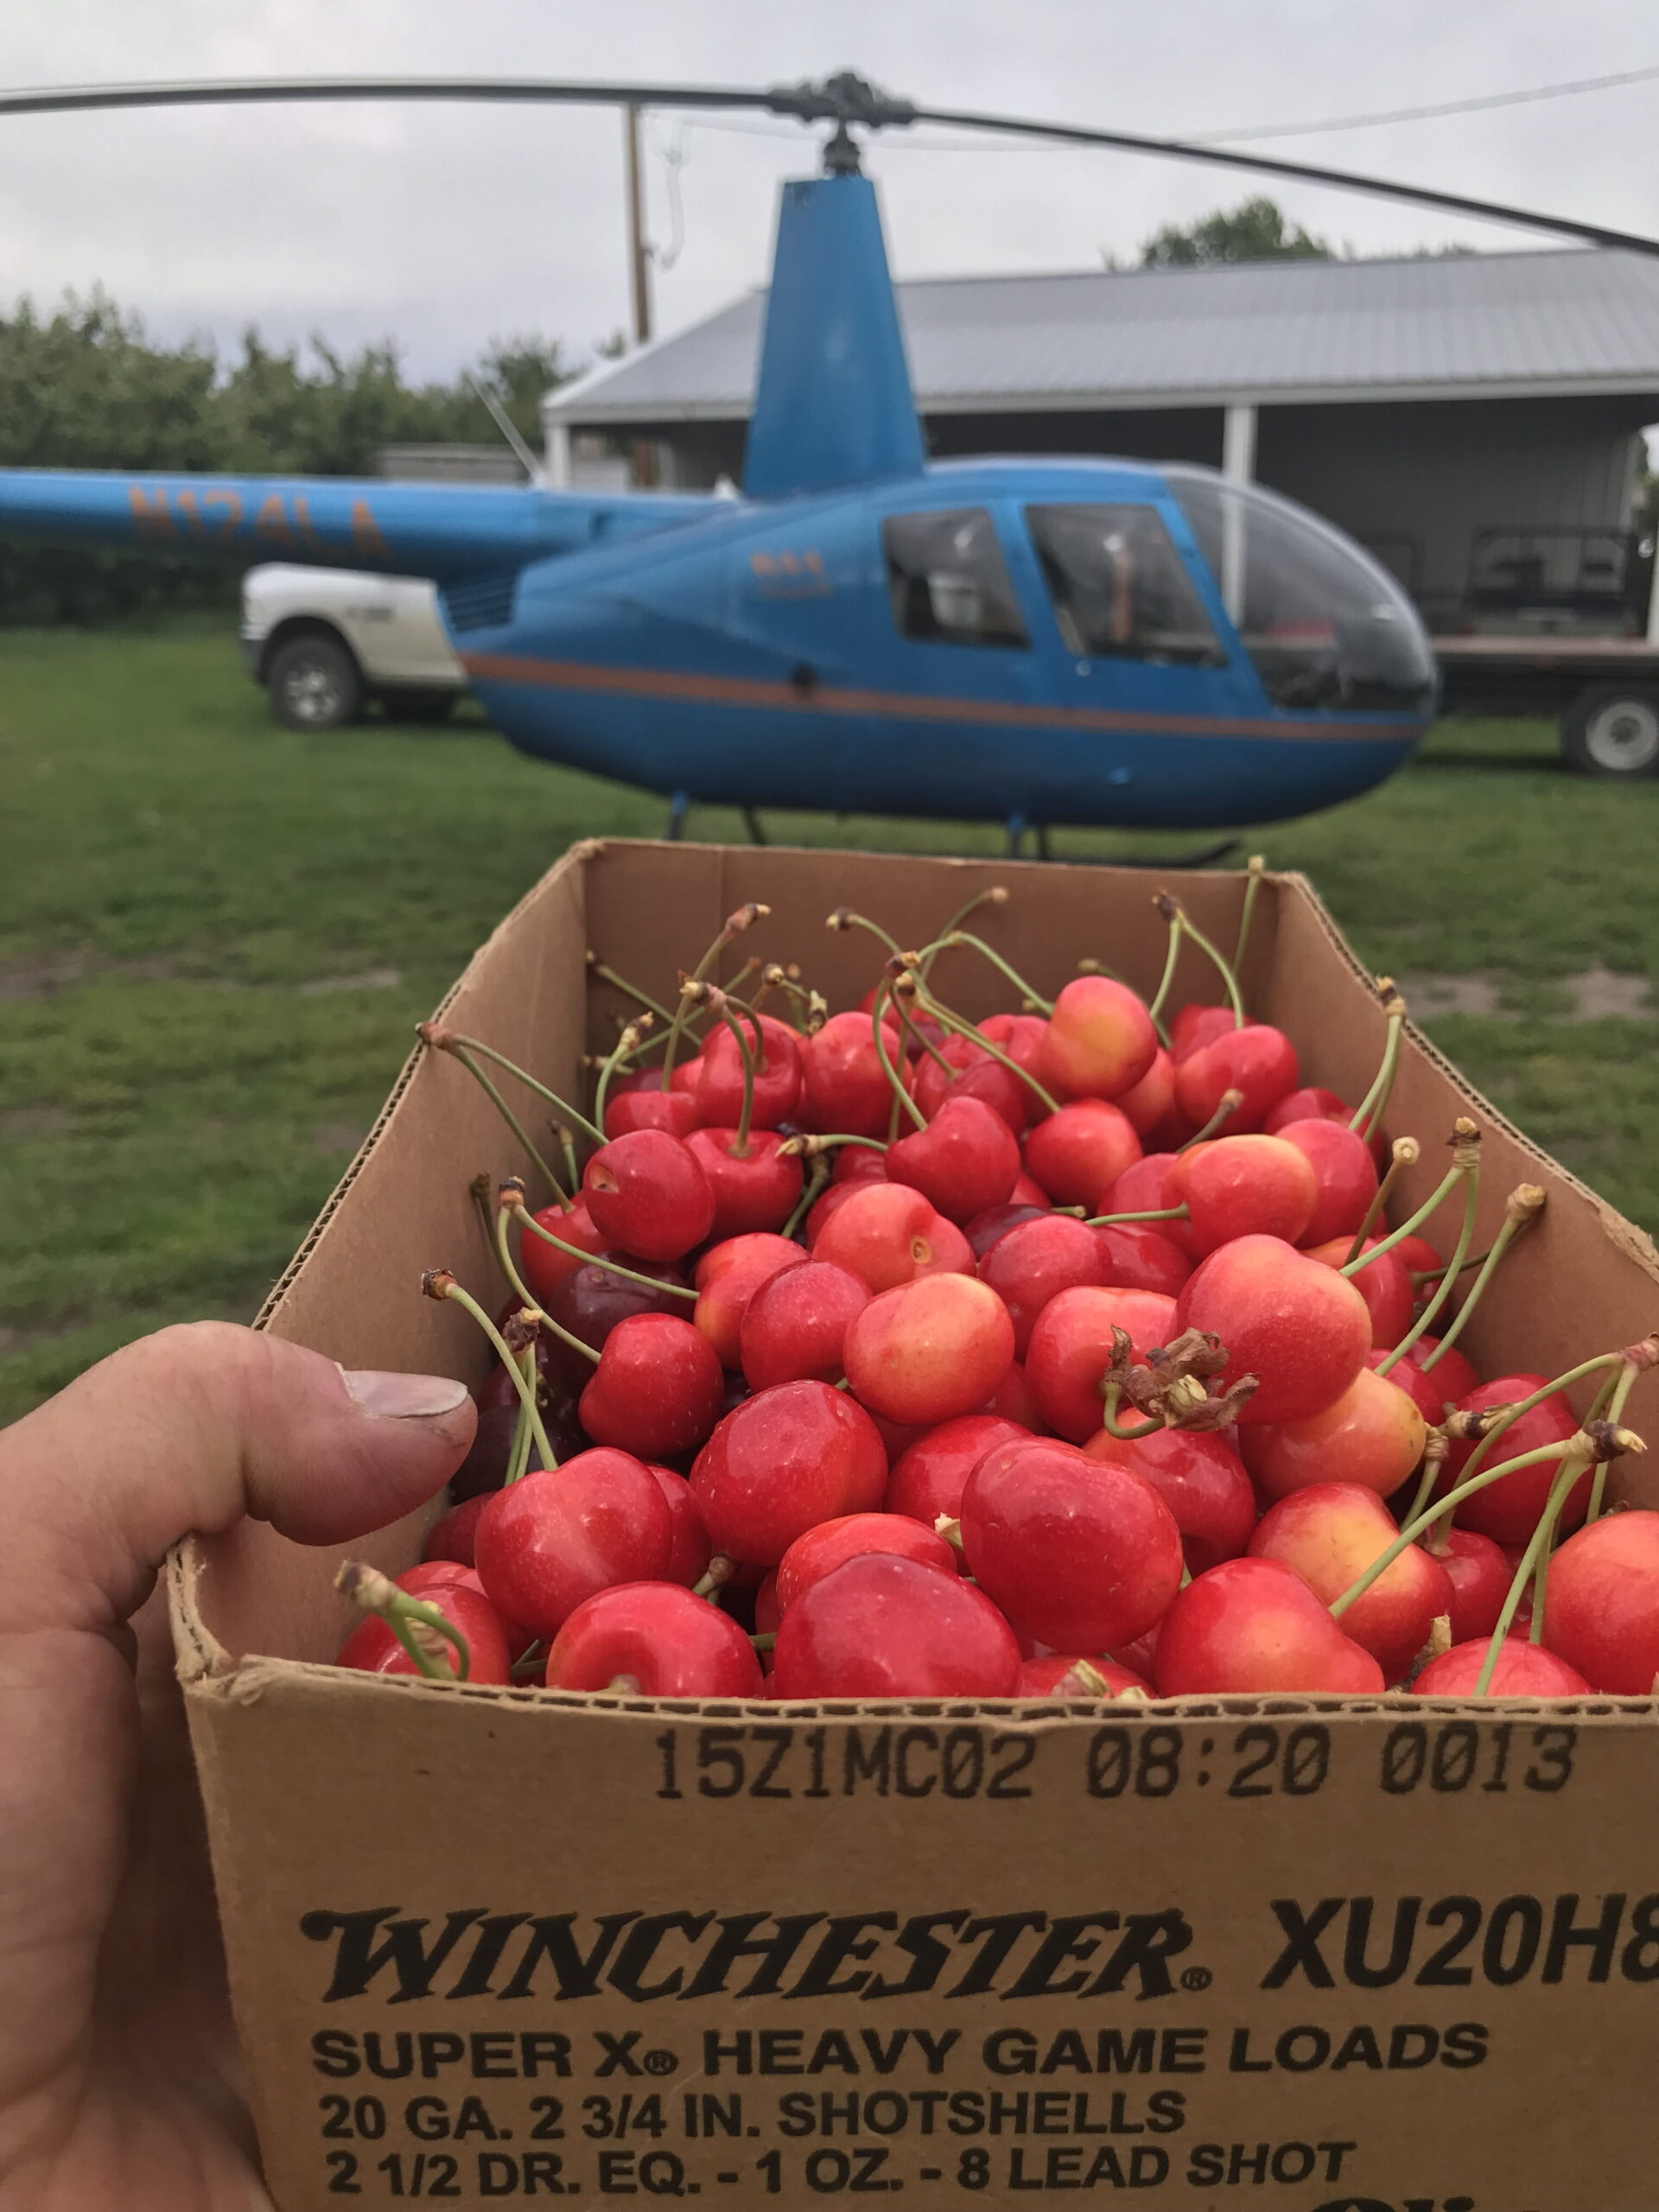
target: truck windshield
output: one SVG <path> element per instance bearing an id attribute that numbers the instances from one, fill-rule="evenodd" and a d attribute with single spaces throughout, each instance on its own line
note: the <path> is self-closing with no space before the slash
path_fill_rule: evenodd
<path id="1" fill-rule="evenodd" d="M 1357 545 L 1319 518 L 1256 486 L 1234 484 L 1206 470 L 1172 467 L 1164 472 L 1265 690 L 1275 705 L 1292 709 L 1340 709 L 1426 711 L 1435 696 L 1435 664 L 1419 616 L 1394 579 Z"/>

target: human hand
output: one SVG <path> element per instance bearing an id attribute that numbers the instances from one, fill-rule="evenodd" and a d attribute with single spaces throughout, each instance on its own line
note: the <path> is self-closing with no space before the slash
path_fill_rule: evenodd
<path id="1" fill-rule="evenodd" d="M 249 1514 L 301 1542 L 338 1543 L 395 1520 L 436 1491 L 465 1455 L 476 1415 L 462 1384 L 438 1377 L 343 1372 L 321 1355 L 245 1330 L 210 1323 L 168 1330 L 114 1354 L 0 1438 L 0 2212 L 247 2212 L 267 2206 L 241 2087 L 200 1810 L 157 1571 L 168 1548 L 188 1532 L 219 1533 Z"/>

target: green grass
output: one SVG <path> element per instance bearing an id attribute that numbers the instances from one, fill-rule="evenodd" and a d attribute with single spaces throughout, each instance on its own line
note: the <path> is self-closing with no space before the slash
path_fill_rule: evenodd
<path id="1" fill-rule="evenodd" d="M 658 832 L 662 804 L 597 779 L 524 762 L 476 723 L 309 737 L 277 731 L 239 669 L 227 626 L 206 620 L 161 633 L 0 633 L 0 1419 L 18 1413 L 125 1338 L 183 1315 L 249 1315 L 301 1236 L 382 1099 L 410 1035 L 480 938 L 574 836 Z M 1645 1226 L 1659 1226 L 1659 1022 L 1553 1023 L 1560 979 L 1596 963 L 1649 975 L 1659 964 L 1659 905 L 1649 893 L 1646 830 L 1659 791 L 1623 791 L 1561 774 L 1546 724 L 1445 724 L 1415 767 L 1368 799 L 1254 837 L 1275 864 L 1308 871 L 1363 957 L 1380 969 L 1491 975 L 1515 1020 L 1446 1018 L 1434 1033 L 1473 1078 L 1535 1136 Z M 995 851 L 995 830 L 777 817 L 779 838 Z M 1057 841 L 1067 853 L 1175 849 L 1191 838 L 1072 836 Z M 741 836 L 736 817 L 712 810 L 695 818 L 698 835 Z"/>

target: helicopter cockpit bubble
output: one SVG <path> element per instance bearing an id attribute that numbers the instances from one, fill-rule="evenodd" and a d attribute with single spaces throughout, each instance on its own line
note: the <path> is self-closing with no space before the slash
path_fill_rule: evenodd
<path id="1" fill-rule="evenodd" d="M 1306 510 L 1257 486 L 1239 484 L 1198 467 L 1170 466 L 1163 473 L 1220 590 L 1224 607 L 1270 700 L 1283 709 L 1393 710 L 1427 714 L 1437 696 L 1437 674 L 1428 639 L 1414 607 L 1395 580 L 1358 545 Z"/>

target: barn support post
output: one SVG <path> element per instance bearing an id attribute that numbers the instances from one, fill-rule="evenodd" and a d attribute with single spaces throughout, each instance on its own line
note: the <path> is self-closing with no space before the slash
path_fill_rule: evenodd
<path id="1" fill-rule="evenodd" d="M 1646 631 L 1647 642 L 1659 647 L 1659 543 L 1656 543 L 1655 554 L 1650 583 Z"/>
<path id="2" fill-rule="evenodd" d="M 1230 404 L 1224 409 L 1222 463 L 1224 475 L 1232 482 L 1246 486 L 1254 480 L 1256 435 L 1256 409 L 1253 404 Z M 1239 502 L 1228 500 L 1224 506 L 1222 593 L 1228 616 L 1236 626 L 1242 619 L 1244 594 L 1245 547 L 1244 512 Z"/>
<path id="3" fill-rule="evenodd" d="M 553 419 L 546 423 L 546 478 L 550 489 L 569 490 L 573 484 L 572 434 L 569 424 Z"/>

